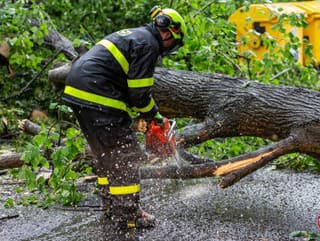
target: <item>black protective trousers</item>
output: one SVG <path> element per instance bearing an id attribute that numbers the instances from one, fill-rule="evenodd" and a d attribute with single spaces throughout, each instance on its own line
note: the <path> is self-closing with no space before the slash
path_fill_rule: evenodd
<path id="1" fill-rule="evenodd" d="M 80 106 L 71 106 L 79 123 L 83 133 L 89 144 L 92 151 L 96 157 L 92 165 L 94 173 L 100 177 L 108 179 L 108 184 L 104 187 L 105 198 L 110 199 L 111 203 L 111 214 L 116 221 L 123 222 L 134 219 L 139 206 L 139 192 L 121 194 L 121 187 L 140 186 L 139 168 L 141 163 L 147 160 L 146 154 L 141 149 L 134 131 L 130 128 L 131 120 L 129 116 L 114 115 Z M 120 188 L 120 193 L 112 194 L 112 187 Z"/>

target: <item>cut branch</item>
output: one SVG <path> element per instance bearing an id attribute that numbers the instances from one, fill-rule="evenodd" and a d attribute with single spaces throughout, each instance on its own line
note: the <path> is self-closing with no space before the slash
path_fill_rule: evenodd
<path id="1" fill-rule="evenodd" d="M 262 167 L 266 165 L 273 160 L 274 160 L 280 156 L 290 153 L 295 152 L 295 142 L 294 138 L 290 136 L 290 137 L 266 148 L 257 151 L 258 156 L 254 157 L 250 157 L 242 161 L 246 164 L 237 169 L 234 165 L 232 168 L 232 164 L 228 166 L 222 166 L 213 173 L 216 175 L 225 175 L 219 185 L 222 189 L 230 186 L 237 182 L 244 177 Z M 236 164 L 241 162 L 236 162 Z"/>
<path id="2" fill-rule="evenodd" d="M 23 159 L 22 161 L 21 158 L 22 154 L 21 153 L 17 153 L 9 152 L 11 153 L 7 153 L 0 155 L 0 170 L 14 168 L 21 167 L 24 163 Z"/>
<path id="3" fill-rule="evenodd" d="M 34 123 L 31 121 L 27 119 L 23 119 L 25 120 L 19 121 L 19 128 L 25 132 L 30 134 L 33 135 L 37 135 L 39 132 L 40 134 L 41 128 L 38 124 Z"/>

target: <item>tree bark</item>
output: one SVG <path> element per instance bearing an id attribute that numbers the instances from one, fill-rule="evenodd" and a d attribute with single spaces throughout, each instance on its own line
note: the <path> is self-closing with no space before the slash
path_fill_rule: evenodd
<path id="1" fill-rule="evenodd" d="M 171 117 L 182 116 L 188 116 L 202 120 L 202 123 L 184 129 L 184 136 L 191 138 L 186 138 L 186 142 L 199 142 L 213 138 L 220 137 L 247 136 L 253 136 L 260 137 L 276 141 L 283 139 L 294 133 L 298 133 L 302 134 L 300 130 L 305 133 L 304 137 L 308 136 L 319 144 L 319 138 L 315 135 L 310 136 L 311 133 L 306 134 L 306 130 L 312 127 L 313 131 L 317 131 L 317 127 L 319 127 L 320 109 L 320 97 L 319 92 L 312 91 L 304 89 L 281 86 L 268 85 L 228 76 L 215 74 L 203 74 L 185 71 L 178 71 L 163 69 L 157 69 L 155 75 L 156 81 L 154 91 L 154 96 L 163 114 Z M 200 133 L 199 138 L 188 134 L 192 134 L 196 132 Z M 304 145 L 309 151 L 313 152 L 315 146 L 308 148 Z"/>
<path id="2" fill-rule="evenodd" d="M 221 137 L 252 136 L 278 141 L 293 135 L 301 141 L 298 151 L 312 155 L 320 154 L 320 138 L 319 134 L 320 110 L 320 96 L 319 92 L 298 88 L 269 85 L 228 76 L 217 74 L 204 74 L 186 71 L 180 71 L 157 68 L 155 72 L 155 84 L 153 90 L 153 94 L 162 114 L 171 117 L 189 117 L 197 119 L 201 122 L 184 128 L 178 138 L 184 138 L 183 147 L 191 146 L 213 138 Z M 64 73 L 53 70 L 49 71 L 49 80 L 61 82 L 69 71 L 68 67 L 63 67 Z M 56 77 L 56 73 L 60 73 L 57 81 Z"/>
<path id="3" fill-rule="evenodd" d="M 0 155 L 0 170 L 14 168 L 21 167 L 24 163 L 24 161 L 20 159 L 22 155 L 21 153 L 17 153 L 12 152 L 8 153 Z"/>

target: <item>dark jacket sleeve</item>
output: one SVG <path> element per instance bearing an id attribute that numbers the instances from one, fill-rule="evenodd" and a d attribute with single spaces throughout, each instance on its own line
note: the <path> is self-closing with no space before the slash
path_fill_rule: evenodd
<path id="1" fill-rule="evenodd" d="M 156 63 L 158 56 L 157 51 L 150 46 L 140 45 L 133 49 L 131 55 L 132 58 L 130 63 L 128 75 L 128 91 L 131 108 L 135 111 L 140 113 L 146 118 L 151 118 L 158 112 L 158 108 L 152 96 L 151 92 L 154 81 L 153 75 Z"/>

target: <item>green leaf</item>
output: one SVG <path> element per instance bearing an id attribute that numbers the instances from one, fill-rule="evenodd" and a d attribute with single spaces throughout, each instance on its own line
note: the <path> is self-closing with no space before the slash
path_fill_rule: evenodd
<path id="1" fill-rule="evenodd" d="M 54 102 L 52 103 L 50 103 L 49 108 L 50 109 L 52 110 L 57 109 L 59 104 Z"/>
<path id="2" fill-rule="evenodd" d="M 70 180 L 76 180 L 77 178 L 77 173 L 75 171 L 71 170 L 67 172 L 65 178 L 67 181 Z"/>
<path id="3" fill-rule="evenodd" d="M 7 208 L 11 208 L 15 206 L 15 202 L 12 198 L 8 198 L 5 202 L 4 207 Z"/>
<path id="4" fill-rule="evenodd" d="M 81 40 L 79 39 L 74 39 L 73 42 L 73 46 L 77 48 L 78 47 L 81 45 Z"/>
<path id="5" fill-rule="evenodd" d="M 70 191 L 68 190 L 63 190 L 61 194 L 63 198 L 64 197 L 65 198 L 70 196 Z"/>

